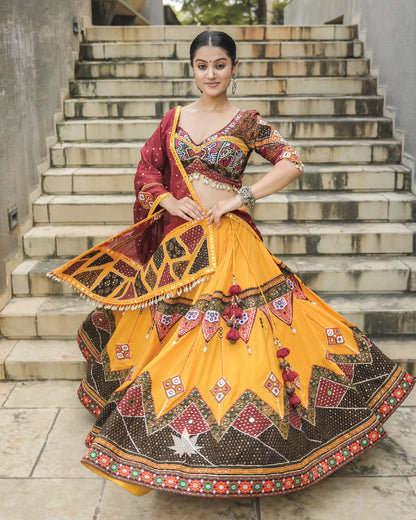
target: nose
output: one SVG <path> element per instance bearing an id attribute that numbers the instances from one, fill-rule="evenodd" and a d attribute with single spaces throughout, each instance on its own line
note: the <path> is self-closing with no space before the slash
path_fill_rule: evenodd
<path id="1" fill-rule="evenodd" d="M 208 77 L 211 78 L 215 78 L 216 75 L 214 67 L 210 66 L 208 69 Z"/>

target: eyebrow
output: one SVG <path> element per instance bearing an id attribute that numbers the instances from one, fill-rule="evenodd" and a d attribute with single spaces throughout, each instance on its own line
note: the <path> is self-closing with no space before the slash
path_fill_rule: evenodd
<path id="1" fill-rule="evenodd" d="M 219 58 L 215 60 L 214 59 L 214 63 L 218 62 L 219 61 L 225 60 L 226 62 L 227 58 L 223 57 L 222 57 L 220 58 Z M 209 61 L 205 60 L 204 60 L 200 58 L 199 58 L 195 60 L 196 62 L 200 61 L 206 63 Z"/>

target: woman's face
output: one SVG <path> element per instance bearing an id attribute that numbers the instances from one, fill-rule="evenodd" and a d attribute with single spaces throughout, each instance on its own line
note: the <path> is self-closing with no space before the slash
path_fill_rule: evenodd
<path id="1" fill-rule="evenodd" d="M 196 50 L 193 62 L 193 70 L 197 85 L 204 94 L 215 97 L 225 93 L 233 75 L 237 67 L 237 62 L 233 67 L 232 61 L 225 50 L 219 47 L 209 46 L 203 46 Z"/>

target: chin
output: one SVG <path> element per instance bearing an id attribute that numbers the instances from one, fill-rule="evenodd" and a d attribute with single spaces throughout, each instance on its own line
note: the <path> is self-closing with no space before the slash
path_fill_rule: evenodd
<path id="1" fill-rule="evenodd" d="M 205 93 L 206 95 L 215 97 L 223 94 L 226 93 L 227 89 L 217 87 L 215 88 L 208 88 L 210 87 L 202 89 L 202 93 Z"/>

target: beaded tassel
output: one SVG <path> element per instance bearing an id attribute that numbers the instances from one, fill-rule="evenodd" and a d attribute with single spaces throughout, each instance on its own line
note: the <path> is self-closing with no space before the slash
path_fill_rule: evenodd
<path id="1" fill-rule="evenodd" d="M 238 329 L 239 325 L 236 321 L 242 314 L 242 309 L 238 306 L 238 302 L 237 295 L 241 293 L 242 291 L 241 287 L 235 283 L 235 277 L 233 274 L 233 284 L 229 289 L 229 293 L 232 298 L 231 306 L 226 307 L 224 313 L 227 319 L 227 324 L 230 328 L 226 336 L 227 339 L 233 344 L 240 338 L 240 334 L 237 329 Z"/>
<path id="2" fill-rule="evenodd" d="M 279 365 L 282 372 L 282 377 L 286 387 L 286 393 L 289 398 L 289 404 L 294 407 L 301 403 L 300 398 L 295 394 L 296 389 L 294 383 L 299 376 L 290 366 L 290 365 L 285 358 L 290 354 L 290 350 L 288 348 L 282 347 L 279 340 L 274 339 L 275 341 L 275 345 L 279 347 L 276 353 L 278 359 L 281 360 Z"/>

